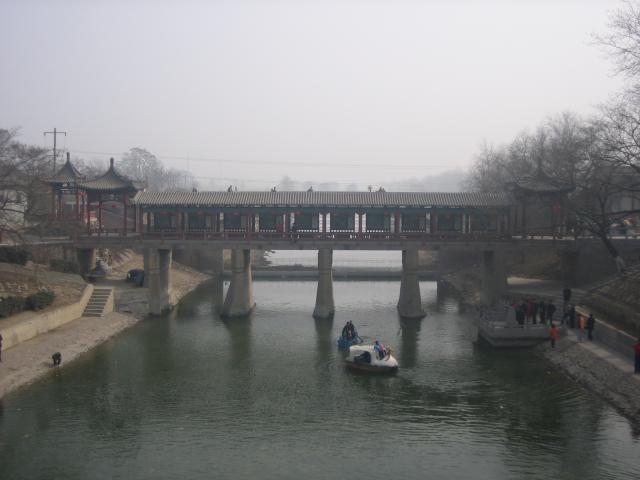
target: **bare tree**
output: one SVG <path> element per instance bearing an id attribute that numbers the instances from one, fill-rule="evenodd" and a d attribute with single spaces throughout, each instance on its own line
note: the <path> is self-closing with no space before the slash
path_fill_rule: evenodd
<path id="1" fill-rule="evenodd" d="M 611 56 L 615 63 L 616 67 L 616 72 L 625 76 L 630 79 L 635 80 L 640 74 L 640 5 L 635 1 L 625 0 L 622 7 L 616 11 L 610 16 L 608 26 L 610 31 L 605 35 L 594 35 L 595 42 L 602 46 L 607 53 Z"/>
<path id="2" fill-rule="evenodd" d="M 184 170 L 172 168 L 165 168 L 161 161 L 153 154 L 146 149 L 135 147 L 123 155 L 117 166 L 121 173 L 135 180 L 146 182 L 148 190 L 160 191 L 173 190 L 190 190 L 198 186 L 198 182 L 192 174 Z"/>
<path id="3" fill-rule="evenodd" d="M 17 241 L 21 238 L 27 227 L 33 226 L 45 221 L 48 213 L 48 188 L 41 182 L 50 172 L 50 164 L 47 150 L 43 148 L 21 144 L 15 140 L 16 130 L 0 130 L 0 234 L 4 237 L 8 236 Z"/>

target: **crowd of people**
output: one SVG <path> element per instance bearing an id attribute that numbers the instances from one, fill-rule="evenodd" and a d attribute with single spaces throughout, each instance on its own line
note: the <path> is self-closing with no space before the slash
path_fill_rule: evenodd
<path id="1" fill-rule="evenodd" d="M 556 308 L 552 301 L 547 302 L 543 300 L 531 299 L 523 299 L 519 302 L 513 302 L 510 307 L 509 316 L 516 322 L 521 325 L 530 324 L 534 325 L 539 323 L 544 324 L 551 322 L 553 320 Z"/>

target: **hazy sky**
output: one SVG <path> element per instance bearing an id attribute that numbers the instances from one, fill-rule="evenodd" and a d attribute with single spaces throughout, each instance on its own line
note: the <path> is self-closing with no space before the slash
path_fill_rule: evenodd
<path id="1" fill-rule="evenodd" d="M 21 127 L 20 141 L 51 146 L 51 137 L 43 138 L 43 131 L 56 127 L 69 133 L 61 142 L 75 155 L 88 159 L 120 154 L 132 147 L 143 147 L 158 155 L 168 165 L 190 170 L 196 177 L 242 178 L 246 189 L 266 189 L 286 174 L 296 179 L 382 185 L 390 181 L 433 174 L 455 167 L 467 168 L 484 139 L 495 144 L 511 140 L 521 129 L 533 128 L 548 115 L 565 110 L 588 114 L 621 84 L 601 50 L 591 44 L 590 33 L 605 31 L 608 12 L 620 6 L 617 0 L 358 1 L 354 0 L 234 1 L 56 1 L 0 0 L 0 128 Z"/>

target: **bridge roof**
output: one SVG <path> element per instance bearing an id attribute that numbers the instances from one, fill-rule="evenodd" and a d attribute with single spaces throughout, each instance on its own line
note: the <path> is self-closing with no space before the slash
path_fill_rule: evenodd
<path id="1" fill-rule="evenodd" d="M 298 207 L 408 207 L 505 207 L 514 204 L 507 193 L 458 192 L 378 192 L 326 191 L 242 191 L 156 192 L 143 191 L 137 194 L 133 200 L 135 204 L 146 206 L 163 206 L 218 207 L 223 206 L 254 207 L 258 206 L 271 207 L 293 206 Z"/>

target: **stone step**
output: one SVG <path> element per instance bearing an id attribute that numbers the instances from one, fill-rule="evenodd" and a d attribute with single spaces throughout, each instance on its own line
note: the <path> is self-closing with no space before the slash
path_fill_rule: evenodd
<path id="1" fill-rule="evenodd" d="M 90 317 L 100 317 L 103 315 L 106 304 L 112 294 L 112 290 L 104 288 L 96 288 L 93 292 L 91 297 L 88 302 L 83 313 L 83 316 Z"/>

